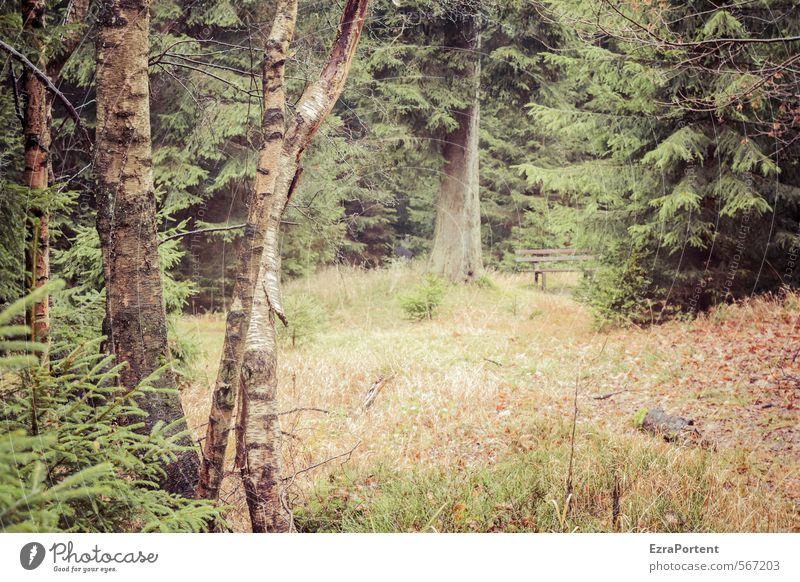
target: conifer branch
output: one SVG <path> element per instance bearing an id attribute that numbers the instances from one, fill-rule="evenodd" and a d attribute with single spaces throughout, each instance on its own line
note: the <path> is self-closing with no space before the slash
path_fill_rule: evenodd
<path id="1" fill-rule="evenodd" d="M 652 38 L 658 43 L 674 48 L 685 48 L 709 46 L 715 48 L 723 44 L 769 44 L 793 42 L 800 41 L 800 35 L 786 37 L 756 38 L 720 38 L 686 42 L 681 41 L 677 42 L 666 39 L 659 36 L 637 21 L 623 13 L 616 5 L 609 0 L 602 0 L 602 2 L 608 6 L 619 16 Z"/>

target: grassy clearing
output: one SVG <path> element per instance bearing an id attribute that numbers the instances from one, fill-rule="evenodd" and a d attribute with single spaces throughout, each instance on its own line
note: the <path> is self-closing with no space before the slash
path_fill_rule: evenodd
<path id="1" fill-rule="evenodd" d="M 785 326 L 796 330 L 797 305 L 754 304 L 701 322 L 673 324 L 647 330 L 594 331 L 588 313 L 565 293 L 575 277 L 552 277 L 547 294 L 532 288 L 530 275 L 490 274 L 492 284 L 450 288 L 433 319 L 413 322 L 406 317 L 397 298 L 418 284 L 423 273 L 416 267 L 401 266 L 372 271 L 334 267 L 286 285 L 287 299 L 323 322 L 304 324 L 303 341 L 292 342 L 287 332 L 279 360 L 281 409 L 323 408 L 328 414 L 307 411 L 283 416 L 285 472 L 289 475 L 356 447 L 353 453 L 298 476 L 290 493 L 300 529 L 308 531 L 793 531 L 800 527 L 795 486 L 798 476 L 796 434 L 784 427 L 798 420 L 796 408 L 777 399 L 770 408 L 749 409 L 757 399 L 751 384 L 736 388 L 708 373 L 702 382 L 690 362 L 700 354 L 715 360 L 713 331 L 737 324 L 744 334 L 754 319 L 771 322 L 778 310 L 790 310 Z M 194 382 L 183 391 L 191 422 L 200 436 L 221 347 L 223 321 L 221 316 L 188 317 L 180 323 L 182 333 L 194 334 L 204 357 L 197 362 Z M 706 447 L 668 444 L 633 429 L 631 421 L 638 408 L 658 406 L 695 417 L 712 444 Z M 565 513 L 565 487 L 569 466 L 572 405 L 576 382 L 579 395 L 571 510 Z M 225 483 L 225 499 L 234 506 L 230 518 L 235 529 L 246 529 L 246 515 L 235 478 Z M 372 407 L 361 410 L 369 386 L 382 377 L 386 380 Z M 763 423 L 759 444 L 747 432 L 754 424 Z M 615 481 L 618 485 L 619 517 L 613 518 Z M 766 377 L 756 360 L 746 374 Z M 620 394 L 599 400 L 594 397 L 614 392 Z"/>

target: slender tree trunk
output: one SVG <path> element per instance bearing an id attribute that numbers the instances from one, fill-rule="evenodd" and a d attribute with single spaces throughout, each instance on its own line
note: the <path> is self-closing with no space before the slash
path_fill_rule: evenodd
<path id="1" fill-rule="evenodd" d="M 241 252 L 240 276 L 228 320 L 221 364 L 213 395 L 197 496 L 216 499 L 222 478 L 228 438 L 235 401 L 234 387 L 238 380 L 242 397 L 237 458 L 245 482 L 254 531 L 271 531 L 282 526 L 269 524 L 269 515 L 275 515 L 271 508 L 258 507 L 266 499 L 276 499 L 276 447 L 269 440 L 275 433 L 270 423 L 274 404 L 274 391 L 270 394 L 268 385 L 274 375 L 274 341 L 259 341 L 258 334 L 264 332 L 260 325 L 254 328 L 254 350 L 245 358 L 245 343 L 253 308 L 253 292 L 265 293 L 269 312 L 264 315 L 274 337 L 274 317 L 286 322 L 280 295 L 280 257 L 278 245 L 281 218 L 301 172 L 300 160 L 311 139 L 333 107 L 343 87 L 362 27 L 368 0 L 347 0 L 338 34 L 331 55 L 318 80 L 307 87 L 297 104 L 296 111 L 287 129 L 283 117 L 283 69 L 285 57 L 284 34 L 293 30 L 297 2 L 285 0 L 277 4 L 275 22 L 265 49 L 264 76 L 264 112 L 262 123 L 264 141 L 260 151 L 254 191 L 249 208 L 245 244 Z"/>
<path id="2" fill-rule="evenodd" d="M 122 385 L 132 389 L 153 372 L 168 362 L 170 355 L 167 337 L 167 326 L 158 252 L 155 198 L 153 188 L 149 109 L 148 58 L 149 0 L 103 0 L 99 16 L 96 46 L 97 70 L 96 81 L 97 123 L 96 152 L 94 162 L 98 210 L 97 227 L 101 242 L 104 272 L 106 278 L 108 347 L 118 360 L 128 362 L 121 374 Z M 144 393 L 138 400 L 149 416 L 146 420 L 148 431 L 158 422 L 175 423 L 176 430 L 185 432 L 187 428 L 178 394 L 175 390 Z M 196 451 L 188 450 L 167 467 L 167 476 L 162 484 L 166 490 L 186 496 L 193 496 L 199 461 Z M 175 379 L 168 368 L 155 385 L 161 388 L 175 388 Z M 187 435 L 180 444 L 192 445 Z"/>
<path id="3" fill-rule="evenodd" d="M 451 45 L 474 51 L 474 64 L 465 73 L 472 81 L 473 92 L 472 103 L 465 109 L 454 112 L 460 126 L 447 136 L 442 151 L 445 161 L 444 176 L 441 184 L 437 207 L 434 238 L 430 261 L 431 270 L 436 274 L 454 282 L 471 282 L 479 275 L 483 268 L 482 260 L 479 185 L 479 131 L 480 35 L 470 25 L 457 30 Z"/>
<path id="4" fill-rule="evenodd" d="M 291 515 L 284 507 L 281 497 L 281 437 L 277 406 L 277 390 L 278 386 L 276 330 L 273 312 L 269 309 L 265 293 L 259 293 L 254 303 L 242 373 L 242 384 L 240 428 L 237 440 L 242 475 L 253 532 L 288 532 L 291 527 Z"/>
<path id="5" fill-rule="evenodd" d="M 337 34 L 328 60 L 318 80 L 306 89 L 298 102 L 295 116 L 286 132 L 280 157 L 277 161 L 277 178 L 274 197 L 270 200 L 259 280 L 264 282 L 255 297 L 241 377 L 241 423 L 237 445 L 237 456 L 244 465 L 242 471 L 253 532 L 286 532 L 292 528 L 291 514 L 283 504 L 280 474 L 280 431 L 277 412 L 277 352 L 275 320 L 279 318 L 285 322 L 280 294 L 280 222 L 301 174 L 300 160 L 304 151 L 342 92 L 364 23 L 368 0 L 347 0 Z"/>
<path id="6" fill-rule="evenodd" d="M 24 118 L 24 160 L 23 185 L 35 192 L 48 188 L 52 171 L 52 159 L 50 155 L 52 110 L 53 99 L 42 80 L 26 68 L 24 72 L 25 105 Z M 34 203 L 30 210 L 30 243 L 26 250 L 26 269 L 30 275 L 27 291 L 32 291 L 46 284 L 50 277 L 49 250 L 49 216 L 47 210 Z M 47 71 L 52 80 L 59 76 L 64 59 L 73 51 L 78 34 L 62 39 L 64 47 L 63 58 L 46 63 L 42 39 L 37 37 L 45 26 L 46 4 L 45 0 L 24 0 L 22 4 L 23 29 L 34 36 L 34 44 L 40 49 L 35 65 L 41 70 Z M 44 341 L 48 336 L 50 323 L 49 312 L 50 298 L 46 297 L 30 307 L 28 318 L 33 340 Z M 66 17 L 66 23 L 80 22 L 88 10 L 88 0 L 74 0 Z"/>
<path id="7" fill-rule="evenodd" d="M 26 68 L 24 74 L 25 103 L 24 108 L 24 160 L 23 185 L 30 189 L 34 197 L 49 185 L 49 150 L 51 142 L 49 120 L 50 103 L 44 83 Z M 30 208 L 29 225 L 29 245 L 26 249 L 26 269 L 30 274 L 27 291 L 32 291 L 46 284 L 49 279 L 49 248 L 48 215 L 45 209 L 35 204 Z M 24 0 L 22 7 L 23 29 L 34 36 L 34 42 L 39 49 L 37 67 L 44 69 L 44 54 L 40 30 L 45 26 L 45 14 L 46 4 L 44 0 Z M 47 338 L 49 328 L 49 296 L 32 305 L 28 317 L 33 340 L 43 341 Z"/>
<path id="8" fill-rule="evenodd" d="M 212 396 L 212 402 L 199 475 L 198 498 L 217 499 L 224 472 L 225 459 L 235 400 L 237 383 L 239 379 L 252 312 L 253 300 L 264 243 L 266 220 L 269 205 L 276 195 L 277 165 L 284 139 L 284 74 L 286 58 L 295 27 L 298 0 L 280 0 L 277 5 L 273 25 L 266 43 L 262 69 L 263 97 L 262 105 L 261 142 L 253 191 L 249 197 L 247 222 L 239 258 L 240 267 L 235 282 L 231 306 L 227 317 L 222 359 Z"/>

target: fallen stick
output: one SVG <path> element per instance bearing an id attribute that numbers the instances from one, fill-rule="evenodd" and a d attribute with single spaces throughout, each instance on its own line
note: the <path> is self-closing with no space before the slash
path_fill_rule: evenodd
<path id="1" fill-rule="evenodd" d="M 362 406 L 362 410 L 367 410 L 371 406 L 378 395 L 383 388 L 394 376 L 381 376 L 373 383 L 367 392 Z"/>
<path id="2" fill-rule="evenodd" d="M 629 389 L 626 389 L 618 391 L 596 396 L 593 397 L 594 400 L 603 400 L 608 399 L 616 395 L 618 395 L 629 391 Z"/>
<path id="3" fill-rule="evenodd" d="M 329 415 L 330 411 L 321 408 L 311 407 L 299 407 L 292 409 L 277 413 L 277 416 L 282 416 L 291 414 L 299 412 L 306 412 L 304 411 L 313 412 L 317 412 Z"/>

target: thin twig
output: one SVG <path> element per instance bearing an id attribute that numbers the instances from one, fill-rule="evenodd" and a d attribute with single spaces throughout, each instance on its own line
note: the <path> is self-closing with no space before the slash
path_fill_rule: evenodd
<path id="1" fill-rule="evenodd" d="M 236 224 L 238 225 L 233 225 L 221 227 L 212 227 L 188 231 L 167 236 L 158 243 L 160 244 L 170 240 L 196 234 L 212 232 L 225 231 L 240 229 L 245 227 L 245 224 Z"/>
<path id="2" fill-rule="evenodd" d="M 234 230 L 244 228 L 246 224 L 236 224 L 238 225 L 233 225 L 221 227 L 213 227 L 198 229 L 170 235 L 160 240 L 159 245 L 167 241 L 195 234 Z M 299 223 L 291 221 L 281 220 L 281 224 L 288 225 L 299 225 Z"/>
<path id="3" fill-rule="evenodd" d="M 321 408 L 311 407 L 299 407 L 293 409 L 277 413 L 277 416 L 282 416 L 305 411 L 318 412 L 326 414 L 330 414 L 330 411 Z"/>
<path id="4" fill-rule="evenodd" d="M 621 489 L 618 472 L 615 467 L 613 478 L 612 503 L 612 528 L 617 532 L 619 528 L 620 506 Z"/>
<path id="5" fill-rule="evenodd" d="M 160 61 L 155 65 L 168 65 L 187 69 L 199 72 L 224 84 L 234 89 L 247 95 L 252 98 L 256 98 L 259 96 L 256 92 L 252 92 L 244 89 L 236 83 L 228 80 L 215 74 L 201 68 L 183 63 L 179 63 L 170 61 Z"/>
<path id="6" fill-rule="evenodd" d="M 629 391 L 629 389 L 623 389 L 625 390 L 621 390 L 601 395 L 595 396 L 592 398 L 595 400 L 604 400 L 612 397 Z"/>
<path id="7" fill-rule="evenodd" d="M 173 53 L 167 52 L 164 56 L 174 58 L 194 64 L 194 65 L 205 66 L 234 73 L 242 76 L 255 75 L 254 71 L 247 71 L 215 63 L 209 63 L 204 61 L 191 58 L 191 56 L 178 53 Z M 159 60 L 156 64 L 163 62 Z"/>
<path id="8" fill-rule="evenodd" d="M 348 457 L 345 461 L 349 460 L 355 450 L 361 443 L 360 439 L 351 449 L 345 452 L 312 465 L 294 473 L 292 476 L 283 478 L 280 480 L 293 482 L 297 476 L 310 471 L 342 457 Z"/>
<path id="9" fill-rule="evenodd" d="M 573 412 L 570 445 L 570 453 L 566 489 L 565 513 L 569 513 L 573 490 L 573 474 L 575 447 L 575 443 L 578 409 L 578 398 L 580 382 L 583 368 L 582 363 L 577 373 L 575 383 L 573 405 Z M 590 360 L 589 364 L 594 364 L 601 357 L 605 350 L 608 342 L 608 336 L 606 336 L 601 349 L 595 357 Z"/>
<path id="10" fill-rule="evenodd" d="M 163 56 L 173 48 L 179 45 L 189 43 L 206 43 L 229 47 L 235 49 L 248 49 L 251 51 L 263 52 L 263 49 L 261 49 L 228 43 L 211 39 L 185 39 L 174 42 L 170 45 L 159 54 L 148 59 L 148 64 L 150 65 L 157 64 Z"/>
<path id="11" fill-rule="evenodd" d="M 575 445 L 576 428 L 578 412 L 578 395 L 580 380 L 580 371 L 576 378 L 574 391 L 573 412 L 570 446 L 570 452 L 568 472 L 566 487 L 566 495 L 567 513 L 569 510 L 569 506 L 573 491 L 573 472 Z"/>

